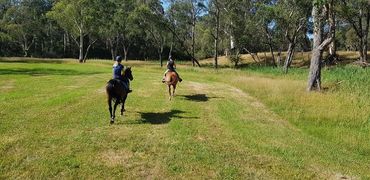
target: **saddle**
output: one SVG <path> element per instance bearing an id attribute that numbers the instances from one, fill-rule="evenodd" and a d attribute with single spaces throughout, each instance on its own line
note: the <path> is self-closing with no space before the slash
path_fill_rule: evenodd
<path id="1" fill-rule="evenodd" d="M 106 83 L 112 84 L 114 88 L 115 87 L 119 85 L 122 84 L 122 81 L 118 79 L 111 79 Z"/>
<path id="2" fill-rule="evenodd" d="M 118 79 L 112 79 L 107 82 L 108 83 L 110 84 L 114 87 L 116 87 L 124 89 L 129 90 L 128 87 L 127 81 L 126 83 L 124 80 Z"/>

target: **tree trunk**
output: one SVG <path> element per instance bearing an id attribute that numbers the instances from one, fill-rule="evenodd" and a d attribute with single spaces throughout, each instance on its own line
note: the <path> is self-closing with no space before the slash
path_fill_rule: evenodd
<path id="1" fill-rule="evenodd" d="M 220 12 L 219 8 L 217 4 L 219 2 L 216 2 L 216 30 L 215 34 L 216 32 L 214 39 L 215 37 L 214 44 L 214 68 L 217 69 L 218 67 L 218 48 L 219 32 L 219 27 L 220 23 L 219 21 L 220 17 L 218 16 L 220 16 Z"/>
<path id="2" fill-rule="evenodd" d="M 191 31 L 192 37 L 192 57 L 193 55 L 192 61 L 192 65 L 194 68 L 195 64 L 194 58 L 195 56 L 195 20 L 196 22 L 195 16 L 195 12 L 193 12 L 193 16 L 192 20 L 193 18 L 192 27 L 192 33 Z"/>
<path id="3" fill-rule="evenodd" d="M 114 61 L 117 54 L 116 53 L 114 45 L 112 38 L 108 38 L 108 43 L 110 48 L 111 56 L 112 60 Z"/>
<path id="4" fill-rule="evenodd" d="M 168 53 L 168 58 L 169 60 L 172 55 L 173 45 L 173 44 L 173 38 L 170 46 L 169 55 Z"/>
<path id="5" fill-rule="evenodd" d="M 272 59 L 272 63 L 275 68 L 277 66 L 276 63 L 273 49 L 272 44 L 269 44 L 270 51 Z"/>
<path id="6" fill-rule="evenodd" d="M 280 47 L 278 51 L 277 64 L 278 66 L 282 66 L 282 57 L 281 56 L 282 50 Z"/>
<path id="7" fill-rule="evenodd" d="M 159 54 L 160 66 L 163 67 L 163 64 L 162 53 L 159 52 Z"/>
<path id="8" fill-rule="evenodd" d="M 294 42 L 290 42 L 289 45 L 287 53 L 287 56 L 284 64 L 283 71 L 284 69 L 284 73 L 288 73 L 288 69 L 291 65 L 293 58 L 295 46 L 295 43 Z"/>
<path id="9" fill-rule="evenodd" d="M 64 33 L 63 38 L 63 56 L 65 57 L 66 56 L 67 46 L 67 35 L 68 34 Z"/>
<path id="10" fill-rule="evenodd" d="M 329 14 L 328 18 L 330 29 L 330 34 L 331 36 L 334 40 L 330 43 L 329 48 L 329 59 L 330 61 L 334 61 L 337 60 L 338 56 L 337 58 L 336 50 L 337 50 L 335 41 L 336 33 L 336 20 L 334 6 L 334 0 L 331 0 L 328 6 Z M 330 62 L 328 63 L 332 63 L 334 62 Z"/>
<path id="11" fill-rule="evenodd" d="M 84 55 L 83 61 L 85 64 L 87 57 L 87 56 L 91 47 L 97 40 L 98 39 L 95 40 L 89 44 L 86 50 L 85 57 Z"/>
<path id="12" fill-rule="evenodd" d="M 366 63 L 367 62 L 367 58 L 368 42 L 368 37 L 370 22 L 370 8 L 368 8 L 367 11 L 366 16 L 365 27 L 363 35 L 364 36 L 363 39 L 363 49 L 362 47 L 363 53 L 363 57 L 362 61 Z"/>
<path id="13" fill-rule="evenodd" d="M 80 29 L 80 33 L 79 48 L 79 62 L 82 63 L 83 61 L 84 56 L 83 55 L 83 50 L 84 38 L 82 29 Z"/>
<path id="14" fill-rule="evenodd" d="M 127 57 L 129 49 L 129 47 L 124 46 L 123 51 L 124 49 L 124 61 L 128 61 Z"/>
<path id="15" fill-rule="evenodd" d="M 323 25 L 321 21 L 321 20 L 323 16 L 322 8 L 318 7 L 318 5 L 314 4 L 313 6 L 312 13 L 314 28 L 314 32 L 313 47 L 309 74 L 307 91 L 311 91 L 315 89 L 319 90 L 320 92 L 321 88 L 321 62 L 322 54 L 324 49 L 332 40 L 332 38 L 329 38 L 322 42 L 323 30 Z"/>

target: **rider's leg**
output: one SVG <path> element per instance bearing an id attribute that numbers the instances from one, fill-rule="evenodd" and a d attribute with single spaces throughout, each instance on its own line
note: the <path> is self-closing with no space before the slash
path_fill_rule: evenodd
<path id="1" fill-rule="evenodd" d="M 176 74 L 180 82 L 182 82 L 182 78 L 180 78 L 179 73 L 178 75 L 177 71 L 174 71 Z"/>
<path id="2" fill-rule="evenodd" d="M 128 81 L 125 83 L 127 84 L 128 92 L 129 93 L 133 91 L 130 89 L 130 82 Z"/>
<path id="3" fill-rule="evenodd" d="M 125 91 L 127 91 L 127 93 L 133 92 L 132 91 L 131 89 L 130 91 L 129 84 L 127 82 L 121 81 Z"/>

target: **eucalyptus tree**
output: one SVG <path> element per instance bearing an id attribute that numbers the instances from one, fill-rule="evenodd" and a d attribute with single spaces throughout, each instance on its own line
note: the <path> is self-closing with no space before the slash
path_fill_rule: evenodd
<path id="1" fill-rule="evenodd" d="M 258 42 L 252 42 L 254 38 L 250 33 L 250 30 L 256 27 L 255 23 L 251 23 L 255 12 L 253 12 L 253 2 L 244 0 L 243 1 L 235 0 L 225 0 L 222 5 L 223 5 L 221 9 L 223 13 L 220 20 L 221 26 L 222 27 L 220 32 L 224 32 L 223 38 L 229 40 L 229 45 L 225 48 L 229 49 L 228 56 L 229 54 L 229 58 L 236 67 L 240 61 L 239 54 L 243 49 L 248 51 L 252 48 L 251 43 L 257 46 Z"/>
<path id="2" fill-rule="evenodd" d="M 325 0 L 315 0 L 313 3 L 312 13 L 313 25 L 314 30 L 313 33 L 313 45 L 311 61 L 309 74 L 307 91 L 311 91 L 315 89 L 320 90 L 321 90 L 321 73 L 322 55 L 325 48 L 330 44 L 333 39 L 331 36 L 330 36 L 325 39 L 324 38 L 324 33 L 323 35 L 324 27 L 324 21 L 327 14 L 327 12 L 325 8 L 324 9 L 324 4 L 327 3 Z"/>
<path id="3" fill-rule="evenodd" d="M 113 21 L 115 24 L 113 27 L 118 34 L 118 41 L 120 45 L 122 45 L 124 60 L 127 61 L 128 54 L 131 46 L 135 43 L 135 37 L 140 29 L 135 29 L 130 21 L 130 17 L 133 12 L 138 5 L 139 2 L 136 0 L 114 0 L 114 2 L 116 6 L 116 8 Z"/>
<path id="4" fill-rule="evenodd" d="M 276 24 L 277 22 L 276 17 L 275 19 L 277 13 L 276 10 L 276 2 L 274 1 L 269 0 L 267 1 L 263 0 L 261 1 L 257 1 L 256 7 L 257 7 L 256 13 L 255 20 L 258 26 L 259 26 L 260 32 L 264 32 L 264 40 L 265 38 L 264 44 L 267 44 L 269 48 L 270 54 L 271 52 L 272 62 L 273 66 L 277 66 L 276 61 L 275 63 L 274 48 L 275 45 L 274 40 L 274 35 L 277 34 L 277 28 Z"/>
<path id="5" fill-rule="evenodd" d="M 58 0 L 54 5 L 51 11 L 47 14 L 49 18 L 55 20 L 65 31 L 69 32 L 79 49 L 79 62 L 85 62 L 88 51 L 84 52 L 84 44 L 85 44 L 84 40 L 86 36 L 92 35 L 94 30 L 96 30 L 97 25 L 95 19 L 98 15 L 96 12 L 96 1 L 86 0 Z M 94 43 L 96 42 L 96 38 L 95 40 L 89 40 L 88 46 L 87 50 Z"/>
<path id="6" fill-rule="evenodd" d="M 133 28 L 142 29 L 148 37 L 147 40 L 152 41 L 156 47 L 161 67 L 163 66 L 163 54 L 164 48 L 169 38 L 168 36 L 169 32 L 166 28 L 162 28 L 168 26 L 168 23 L 164 17 L 164 10 L 159 0 L 152 0 L 152 1 L 139 4 L 135 10 L 130 16 Z"/>
<path id="7" fill-rule="evenodd" d="M 336 51 L 337 51 L 336 38 L 336 31 L 337 17 L 336 19 L 338 9 L 337 6 L 337 1 L 339 0 L 328 0 L 328 1 L 325 6 L 327 13 L 328 21 L 330 30 L 329 31 L 330 35 L 333 39 L 329 46 L 329 55 L 328 59 L 332 64 L 332 61 L 337 60 L 338 60 L 338 57 Z"/>
<path id="8" fill-rule="evenodd" d="M 214 29 L 212 33 L 210 34 L 213 36 L 214 40 L 214 68 L 217 69 L 218 67 L 219 46 L 220 36 L 220 32 L 221 18 L 222 12 L 224 9 L 224 5 L 222 1 L 220 0 L 210 0 L 209 5 L 209 14 L 213 17 L 212 19 L 213 29 Z"/>
<path id="9" fill-rule="evenodd" d="M 302 31 L 307 24 L 309 19 L 312 8 L 312 1 L 308 0 L 299 0 L 301 1 L 293 0 L 282 0 L 277 3 L 276 7 L 277 13 L 276 12 L 277 18 L 278 27 L 284 29 L 285 33 L 286 40 L 288 41 L 288 45 L 287 56 L 283 68 L 284 72 L 287 73 L 288 69 L 291 65 L 293 58 L 295 49 L 297 42 L 297 38 L 302 34 L 305 36 Z"/>
<path id="10" fill-rule="evenodd" d="M 368 0 L 340 0 L 339 6 L 340 10 L 339 13 L 340 17 L 344 19 L 347 23 L 351 24 L 352 28 L 354 29 L 359 40 L 358 43 L 358 49 L 360 57 L 360 59 L 363 63 L 367 61 L 368 39 L 369 30 L 370 18 L 370 1 Z"/>
<path id="11" fill-rule="evenodd" d="M 39 36 L 40 38 L 44 23 L 42 21 L 43 17 L 41 16 L 45 13 L 45 9 L 42 8 L 44 2 L 40 0 L 25 0 L 23 1 L 15 2 L 11 3 L 6 12 L 1 13 L 4 15 L 2 23 L 4 25 L 3 27 L 6 32 L 11 39 L 11 40 L 15 42 L 21 46 L 25 57 L 29 56 L 29 52 L 31 47 L 33 46 Z"/>
<path id="12" fill-rule="evenodd" d="M 206 12 L 207 8 L 205 4 L 205 0 L 187 0 L 190 5 L 190 15 L 189 13 L 191 20 L 191 36 L 192 46 L 191 44 L 192 50 L 192 57 L 193 55 L 192 61 L 192 65 L 195 66 L 195 61 L 194 56 L 195 58 L 196 33 L 196 25 L 198 21 L 198 18 L 204 14 Z"/>
<path id="13" fill-rule="evenodd" d="M 6 26 L 6 21 L 4 21 L 4 17 L 7 11 L 10 7 L 11 5 L 11 1 L 9 0 L 0 0 L 0 56 L 4 55 L 6 50 L 3 49 L 4 45 L 5 47 L 7 43 L 9 43 L 11 38 L 4 27 Z"/>
<path id="14" fill-rule="evenodd" d="M 194 37 L 196 36 L 192 36 L 192 15 L 192 2 L 191 4 L 189 0 L 170 0 L 169 3 L 169 7 L 166 11 L 166 17 L 169 23 L 169 27 L 168 25 L 167 28 L 171 32 L 173 36 L 173 40 L 176 40 L 182 47 L 185 51 L 188 56 L 191 57 L 193 63 L 194 61 L 199 67 L 200 65 L 198 61 L 195 56 L 195 48 L 190 48 L 190 46 L 194 45 L 195 47 L 195 38 L 194 40 L 194 44 L 188 41 Z M 194 54 L 193 52 L 194 49 Z"/>

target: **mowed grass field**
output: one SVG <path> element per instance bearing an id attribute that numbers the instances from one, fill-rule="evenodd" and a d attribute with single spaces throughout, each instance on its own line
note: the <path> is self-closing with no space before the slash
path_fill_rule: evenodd
<path id="1" fill-rule="evenodd" d="M 369 70 L 351 66 L 342 66 L 323 70 L 324 91 L 319 93 L 305 93 L 307 69 L 292 69 L 288 75 L 282 75 L 278 69 L 259 67 L 248 67 L 244 69 L 235 69 L 227 68 L 216 71 L 208 68 L 195 68 L 185 65 L 179 66 L 179 72 L 184 80 L 179 86 L 174 100 L 169 102 L 167 88 L 160 81 L 165 69 L 159 68 L 157 63 L 132 61 L 124 64 L 132 66 L 134 78 L 131 85 L 134 92 L 128 96 L 124 117 L 117 116 L 115 125 L 109 125 L 109 114 L 106 101 L 105 86 L 111 75 L 112 61 L 92 61 L 82 64 L 69 60 L 0 59 L 0 179 L 41 179 L 46 178 L 79 179 L 257 179 L 313 179 L 370 178 L 370 79 Z"/>

